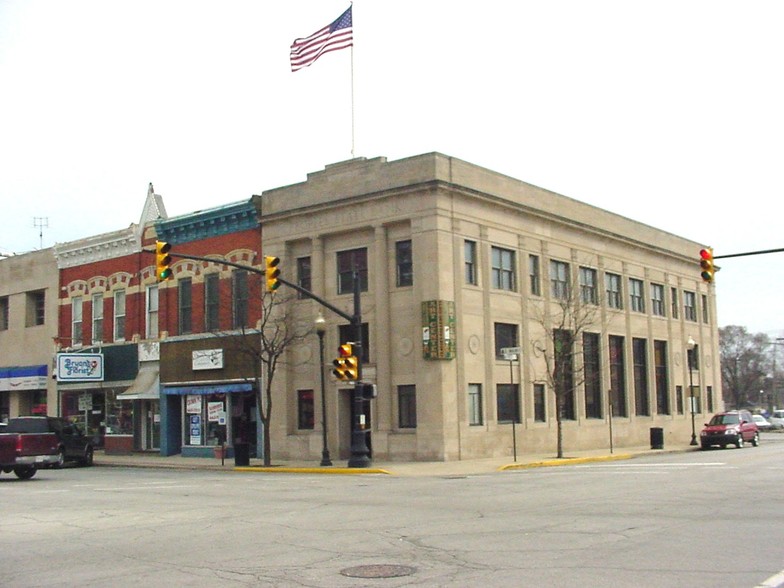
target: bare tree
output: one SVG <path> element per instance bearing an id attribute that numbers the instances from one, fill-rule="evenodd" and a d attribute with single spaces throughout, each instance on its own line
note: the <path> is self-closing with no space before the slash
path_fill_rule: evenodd
<path id="1" fill-rule="evenodd" d="M 574 418 L 577 390 L 586 382 L 586 371 L 582 356 L 582 340 L 585 333 L 597 324 L 599 311 L 598 298 L 567 284 L 552 301 L 543 303 L 534 309 L 534 320 L 541 326 L 545 339 L 544 346 L 539 339 L 531 342 L 541 352 L 546 368 L 545 380 L 554 394 L 556 411 L 557 435 L 557 458 L 563 458 L 563 419 Z"/>
<path id="2" fill-rule="evenodd" d="M 749 404 L 754 404 L 759 400 L 758 393 L 765 388 L 765 379 L 769 369 L 770 359 L 768 355 L 768 348 L 771 344 L 769 336 L 762 334 L 750 334 L 746 327 L 731 325 L 719 329 L 719 347 L 724 401 L 737 409 Z"/>

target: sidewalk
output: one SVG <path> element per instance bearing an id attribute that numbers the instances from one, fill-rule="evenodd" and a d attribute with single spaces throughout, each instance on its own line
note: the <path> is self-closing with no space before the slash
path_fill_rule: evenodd
<path id="1" fill-rule="evenodd" d="M 333 466 L 320 466 L 320 457 L 308 462 L 297 461 L 273 460 L 273 466 L 264 467 L 261 459 L 252 458 L 249 466 L 235 466 L 233 458 L 222 461 L 216 458 L 186 457 L 179 455 L 164 457 L 156 453 L 136 453 L 129 455 L 107 455 L 102 451 L 95 451 L 95 466 L 158 468 L 270 473 L 329 474 L 347 474 L 352 475 L 375 474 L 399 476 L 463 476 L 511 471 L 535 467 L 551 467 L 603 461 L 626 460 L 640 456 L 675 452 L 694 451 L 696 447 L 685 445 L 662 449 L 652 449 L 648 446 L 631 448 L 603 449 L 580 451 L 567 451 L 564 458 L 557 459 L 554 454 L 518 454 L 516 462 L 511 456 L 506 457 L 440 462 L 403 462 L 373 461 L 368 468 L 348 468 L 346 460 L 332 459 Z"/>

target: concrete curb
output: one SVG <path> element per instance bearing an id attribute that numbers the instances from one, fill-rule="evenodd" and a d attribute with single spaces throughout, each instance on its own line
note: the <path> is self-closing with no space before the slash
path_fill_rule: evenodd
<path id="1" fill-rule="evenodd" d="M 551 467 L 573 465 L 584 463 L 604 461 L 611 461 L 631 459 L 636 456 L 633 454 L 620 454 L 616 455 L 571 458 L 566 458 L 547 460 L 535 462 L 518 464 L 509 464 L 499 467 L 497 471 L 507 471 L 519 469 L 526 469 L 544 467 Z"/>
<path id="2" fill-rule="evenodd" d="M 268 466 L 238 466 L 233 468 L 233 471 L 240 472 L 286 473 L 317 474 L 340 474 L 344 475 L 373 474 L 395 475 L 393 473 L 384 469 L 376 468 L 342 468 L 304 467 Z"/>

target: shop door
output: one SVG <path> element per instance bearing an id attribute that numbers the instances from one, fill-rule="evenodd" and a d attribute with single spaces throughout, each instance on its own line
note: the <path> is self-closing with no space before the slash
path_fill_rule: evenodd
<path id="1" fill-rule="evenodd" d="M 143 419 L 142 423 L 143 429 L 143 450 L 156 450 L 160 449 L 160 400 L 151 400 L 149 401 L 142 401 Z"/>

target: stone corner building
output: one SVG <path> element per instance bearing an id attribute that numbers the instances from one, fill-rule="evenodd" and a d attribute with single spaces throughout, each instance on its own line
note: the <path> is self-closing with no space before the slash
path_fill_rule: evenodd
<path id="1" fill-rule="evenodd" d="M 663 428 L 664 444 L 689 442 L 695 406 L 697 423 L 721 406 L 715 290 L 701 281 L 697 261 L 699 244 L 532 185 L 436 152 L 395 161 L 358 158 L 309 174 L 306 182 L 267 191 L 253 199 L 262 227 L 263 254 L 279 256 L 282 277 L 309 290 L 350 314 L 353 308 L 353 269 L 359 269 L 364 347 L 362 354 L 364 380 L 377 384 L 378 396 L 364 407 L 373 459 L 406 460 L 451 460 L 512 455 L 514 438 L 518 453 L 556 450 L 556 398 L 546 362 L 559 342 L 557 313 L 572 296 L 591 311 L 591 320 L 582 326 L 563 385 L 563 437 L 565 450 L 609 447 L 611 431 L 615 447 L 647 445 L 651 428 Z M 315 335 L 290 351 L 275 379 L 272 448 L 274 458 L 315 459 L 321 449 L 321 426 L 326 421 L 329 445 L 334 457 L 349 456 L 352 409 L 349 386 L 327 376 L 325 416 L 321 414 L 318 345 Z M 288 302 L 296 319 L 306 324 L 322 312 L 327 321 L 326 358 L 329 365 L 338 345 L 351 337 L 345 320 L 302 296 Z M 509 360 L 500 349 L 519 346 L 518 360 Z"/>

